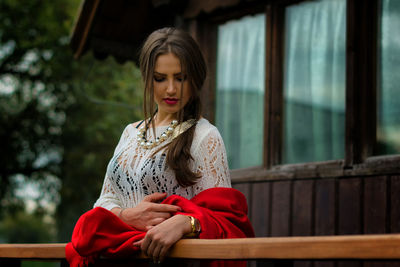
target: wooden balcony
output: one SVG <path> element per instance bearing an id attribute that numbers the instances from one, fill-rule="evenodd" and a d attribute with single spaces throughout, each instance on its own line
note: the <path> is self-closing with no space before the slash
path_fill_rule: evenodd
<path id="1" fill-rule="evenodd" d="M 168 260 L 176 262 L 205 260 L 209 259 L 232 260 L 258 260 L 269 261 L 268 266 L 293 266 L 293 262 L 299 260 L 358 260 L 389 261 L 400 265 L 400 234 L 386 234 L 382 235 L 359 235 L 292 237 L 268 237 L 235 239 L 203 240 L 195 239 L 179 241 L 170 252 Z M 61 262 L 61 266 L 68 266 L 65 257 L 65 242 L 55 244 L 0 244 L 0 266 L 20 266 L 22 261 L 26 260 L 45 261 L 56 261 Z M 118 260 L 100 259 L 95 266 L 148 266 L 149 259 L 140 253 L 132 259 L 122 259 Z"/>

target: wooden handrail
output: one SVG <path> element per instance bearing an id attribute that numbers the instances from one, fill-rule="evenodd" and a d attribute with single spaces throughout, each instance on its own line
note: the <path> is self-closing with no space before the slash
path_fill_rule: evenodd
<path id="1" fill-rule="evenodd" d="M 310 260 L 317 259 L 400 259 L 400 234 L 384 234 L 382 235 L 358 235 L 336 236 L 280 237 L 245 238 L 237 239 L 201 239 L 188 239 L 179 241 L 172 249 L 169 257 L 176 258 L 199 259 L 306 259 Z M 0 244 L 0 258 L 39 259 L 65 259 L 65 244 Z M 144 254 L 138 254 L 137 258 L 145 258 Z"/>
<path id="2" fill-rule="evenodd" d="M 53 244 L 0 244 L 0 258 L 10 258 L 31 259 L 65 259 L 65 249 L 66 243 L 55 243 Z"/>

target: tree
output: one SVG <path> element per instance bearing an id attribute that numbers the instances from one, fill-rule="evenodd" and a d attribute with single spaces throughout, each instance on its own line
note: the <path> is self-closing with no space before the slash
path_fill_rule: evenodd
<path id="1" fill-rule="evenodd" d="M 77 91 L 75 95 L 80 95 L 76 102 L 66 110 L 67 120 L 63 127 L 62 141 L 64 149 L 61 176 L 63 183 L 61 194 L 61 202 L 58 209 L 57 216 L 60 231 L 59 240 L 63 242 L 69 240 L 74 225 L 80 215 L 91 208 L 99 196 L 108 162 L 123 130 L 126 125 L 141 118 L 141 104 L 142 100 L 141 91 L 136 89 L 139 87 L 140 75 L 138 70 L 132 63 L 128 63 L 123 66 L 118 65 L 113 59 L 110 58 L 104 62 L 97 62 L 83 85 L 75 87 Z M 97 101 L 92 98 L 94 94 L 111 102 Z M 90 55 L 83 60 L 93 61 Z M 81 65 L 87 65 L 84 61 Z M 118 71 L 110 72 L 110 69 Z"/>
<path id="2" fill-rule="evenodd" d="M 18 211 L 13 215 L 6 218 L 1 222 L 0 227 L 0 235 L 2 236 L 3 242 L 12 243 L 45 243 L 54 242 L 54 230 L 55 232 L 54 224 L 44 219 L 44 214 L 38 213 L 27 213 L 22 211 Z"/>
<path id="3" fill-rule="evenodd" d="M 140 117 L 141 96 L 139 72 L 132 62 L 121 66 L 110 58 L 102 62 L 97 61 L 89 54 L 79 61 L 74 61 L 69 45 L 69 37 L 79 4 L 79 0 L 61 0 L 55 1 L 1 0 L 0 5 L 0 139 L 1 144 L 0 163 L 0 219 L 16 218 L 17 213 L 24 209 L 23 204 L 16 193 L 17 181 L 21 176 L 24 182 L 37 182 L 40 193 L 36 200 L 40 209 L 45 210 L 49 204 L 58 205 L 56 218 L 60 227 L 59 232 L 60 239 L 64 241 L 69 239 L 73 225 L 80 214 L 92 206 L 99 193 L 107 162 L 120 135 L 124 126 Z"/>
<path id="4" fill-rule="evenodd" d="M 60 143 L 61 127 L 64 121 L 63 111 L 70 104 L 68 79 L 70 75 L 67 71 L 59 72 L 61 65 L 69 69 L 73 68 L 68 51 L 68 35 L 72 21 L 71 13 L 76 7 L 79 1 L 58 1 L 58 6 L 49 1 L 23 1 L 1 0 L 0 5 L 0 125 L 0 136 L 2 151 L 0 155 L 0 211 L 6 210 L 8 205 L 7 199 L 13 198 L 15 184 L 13 180 L 17 175 L 23 176 L 33 180 L 42 180 L 49 175 L 58 175 L 61 150 Z"/>

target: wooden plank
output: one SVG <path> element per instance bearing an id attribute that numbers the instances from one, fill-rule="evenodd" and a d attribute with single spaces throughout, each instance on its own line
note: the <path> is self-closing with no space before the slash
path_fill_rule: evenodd
<path id="1" fill-rule="evenodd" d="M 232 170 L 231 175 L 232 180 L 236 182 L 255 182 L 298 179 L 309 179 L 334 178 L 341 177 L 346 178 L 377 175 L 375 176 L 398 174 L 400 173 L 400 155 L 390 155 L 384 156 L 369 157 L 364 163 L 358 164 L 356 168 L 347 169 L 343 169 L 344 160 L 335 160 L 323 162 L 317 162 L 293 164 L 281 165 L 273 166 L 268 169 L 261 167 L 255 167 Z"/>
<path id="2" fill-rule="evenodd" d="M 271 186 L 272 186 L 271 220 L 271 224 L 270 236 L 290 236 L 290 213 L 291 207 L 290 202 L 291 190 L 290 185 L 291 187 L 291 181 L 281 181 L 277 182 L 273 182 Z"/>
<path id="3" fill-rule="evenodd" d="M 361 232 L 361 182 L 360 178 L 353 178 L 351 179 L 340 179 L 339 181 L 338 212 L 338 234 L 344 235 L 347 234 L 360 234 Z"/>
<path id="4" fill-rule="evenodd" d="M 387 192 L 386 185 L 386 177 L 384 176 L 378 177 L 364 178 L 364 234 L 378 234 L 386 232 L 386 211 L 387 213 L 386 205 L 387 207 L 386 198 L 387 200 L 386 193 Z"/>
<path id="5" fill-rule="evenodd" d="M 346 16 L 347 20 L 346 37 L 346 144 L 345 165 L 348 166 L 363 162 L 367 157 L 371 156 L 376 139 L 376 76 L 377 32 L 377 11 L 378 10 L 377 0 L 365 1 L 361 6 L 359 0 L 347 0 L 347 12 Z"/>
<path id="6" fill-rule="evenodd" d="M 315 197 L 315 227 L 314 231 L 315 235 L 334 235 L 335 233 L 336 204 L 336 200 L 335 193 L 336 195 L 335 179 L 323 179 L 321 180 L 316 180 Z M 314 261 L 314 267 L 334 267 L 336 263 L 328 261 Z"/>
<path id="7" fill-rule="evenodd" d="M 312 235 L 312 230 L 313 224 L 312 220 L 313 202 L 314 180 L 298 180 L 293 183 L 293 200 L 292 204 L 293 208 L 292 215 L 292 236 L 305 236 Z M 296 266 L 298 265 L 296 262 Z"/>
<path id="8" fill-rule="evenodd" d="M 74 58 L 77 59 L 81 56 L 85 48 L 88 38 L 89 33 L 92 27 L 92 24 L 100 3 L 100 0 L 94 0 L 92 1 L 84 1 L 80 11 L 79 12 L 79 16 L 77 22 L 74 27 L 72 39 L 74 44 L 75 49 L 74 54 Z"/>
<path id="9" fill-rule="evenodd" d="M 283 96 L 282 82 L 283 72 L 283 57 L 284 21 L 284 7 L 274 5 L 268 10 L 269 16 L 267 16 L 267 27 L 266 31 L 267 35 L 266 44 L 266 68 L 266 88 L 265 105 L 267 109 L 266 111 L 265 124 L 265 137 L 268 143 L 267 146 L 266 157 L 264 162 L 267 168 L 281 163 L 282 131 Z"/>
<path id="10" fill-rule="evenodd" d="M 272 9 L 271 5 L 267 5 L 265 12 L 265 74 L 264 87 L 265 85 L 264 104 L 264 123 L 263 158 L 263 165 L 267 169 L 271 166 L 273 161 L 270 159 L 273 155 L 273 151 L 270 146 L 270 140 L 271 134 L 273 137 L 272 120 L 272 110 L 270 104 L 273 98 L 273 90 L 272 86 L 273 78 L 272 74 L 273 66 L 272 58 L 273 58 L 272 46 L 273 36 L 273 30 Z"/>
<path id="11" fill-rule="evenodd" d="M 183 15 L 186 18 L 193 18 L 198 17 L 200 13 L 204 12 L 205 13 L 211 13 L 215 10 L 219 8 L 226 8 L 231 7 L 236 5 L 241 1 L 235 0 L 226 0 L 224 1 L 190 1 L 190 4 L 186 5 L 185 4 L 185 9 Z M 160 2 L 164 4 L 166 3 L 163 1 L 158 1 Z"/>
<path id="12" fill-rule="evenodd" d="M 202 110 L 204 115 L 211 123 L 215 124 L 216 114 L 216 95 L 217 57 L 217 48 L 218 30 L 217 25 L 209 23 L 202 21 L 198 27 L 198 32 L 199 44 L 202 50 L 208 69 L 208 74 L 204 83 L 203 89 L 201 91 L 201 99 L 204 106 Z"/>
<path id="13" fill-rule="evenodd" d="M 400 259 L 400 234 L 384 234 L 380 235 L 358 235 L 336 236 L 280 237 L 247 238 L 227 239 L 187 239 L 179 241 L 172 249 L 169 256 L 175 258 L 202 259 Z M 39 259 L 65 259 L 65 244 L 0 244 L 0 258 Z M 145 258 L 143 254 L 138 254 L 137 258 L 141 259 Z"/>
<path id="14" fill-rule="evenodd" d="M 361 178 L 353 178 L 351 179 L 339 179 L 338 198 L 339 203 L 338 206 L 338 228 L 337 230 L 339 234 L 357 234 L 361 233 Z M 337 267 L 354 267 L 361 266 L 361 262 L 347 261 L 342 261 L 337 263 Z"/>
<path id="15" fill-rule="evenodd" d="M 316 183 L 315 209 L 315 235 L 335 235 L 335 222 L 336 206 L 335 202 L 336 198 L 335 196 L 336 192 L 335 185 L 335 179 L 325 179 L 321 180 L 317 180 Z"/>
<path id="16" fill-rule="evenodd" d="M 291 224 L 292 232 L 291 230 L 293 236 L 307 236 L 312 235 L 313 221 L 312 213 L 313 211 L 313 204 L 314 184 L 314 180 L 298 180 L 293 183 L 292 218 L 292 226 Z M 310 267 L 312 262 L 308 261 L 296 261 L 292 263 L 294 267 Z"/>
<path id="17" fill-rule="evenodd" d="M 387 202 L 389 214 L 388 223 L 388 232 L 395 233 L 400 232 L 400 208 L 399 210 L 400 204 L 400 176 L 397 175 L 393 176 L 389 176 L 388 179 L 388 204 Z M 385 262 L 384 267 L 392 267 L 399 266 L 399 262 Z"/>
<path id="18" fill-rule="evenodd" d="M 400 232 L 400 180 L 400 176 L 392 176 L 390 179 L 391 188 L 390 189 L 390 203 L 389 201 L 390 207 L 390 232 L 394 233 L 396 232 Z"/>
<path id="19" fill-rule="evenodd" d="M 244 194 L 246 198 L 247 202 L 248 210 L 248 217 L 251 218 L 251 198 L 252 196 L 251 191 L 251 187 L 249 183 L 241 183 L 235 184 L 236 183 L 232 184 L 232 187 L 238 190 Z"/>
<path id="20" fill-rule="evenodd" d="M 269 235 L 270 213 L 270 183 L 253 183 L 252 186 L 252 196 L 251 194 L 252 199 L 251 204 L 252 202 L 251 211 L 251 221 L 255 231 L 256 237 L 265 237 Z"/>
<path id="21" fill-rule="evenodd" d="M 22 258 L 39 259 L 43 258 L 48 259 L 61 259 L 65 258 L 65 249 L 66 243 L 57 243 L 55 244 L 0 244 L 0 258 Z"/>
<path id="22" fill-rule="evenodd" d="M 248 205 L 251 199 L 251 188 L 249 183 L 234 183 L 233 182 L 232 187 L 238 190 L 245 195 L 246 198 L 248 203 Z"/>
<path id="23" fill-rule="evenodd" d="M 279 259 L 400 259 L 400 234 L 392 234 L 390 235 L 362 235 L 340 236 L 291 237 L 248 238 L 238 239 L 200 240 L 182 240 L 172 249 L 170 256 L 178 258 L 182 257 L 193 258 L 199 258 L 238 259 L 242 258 Z"/>

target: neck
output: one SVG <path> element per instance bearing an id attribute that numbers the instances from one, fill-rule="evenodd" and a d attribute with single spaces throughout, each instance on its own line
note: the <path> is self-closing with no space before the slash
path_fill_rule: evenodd
<path id="1" fill-rule="evenodd" d="M 177 114 L 173 114 L 167 113 L 157 112 L 154 119 L 155 126 L 159 126 L 168 125 L 170 124 L 172 120 L 177 120 Z"/>

